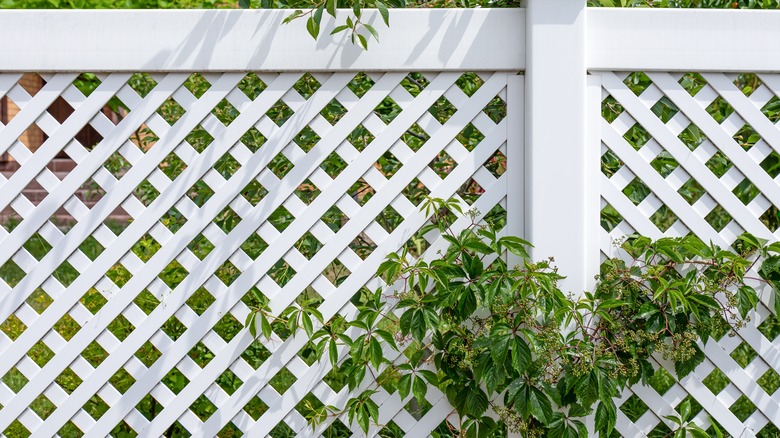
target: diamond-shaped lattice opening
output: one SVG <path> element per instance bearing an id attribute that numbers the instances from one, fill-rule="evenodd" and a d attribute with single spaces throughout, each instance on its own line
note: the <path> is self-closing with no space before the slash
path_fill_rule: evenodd
<path id="1" fill-rule="evenodd" d="M 744 95 L 748 97 L 759 88 L 763 85 L 761 81 L 756 74 L 752 73 L 742 73 L 738 74 L 733 82 L 736 87 L 741 90 Z"/>
<path id="2" fill-rule="evenodd" d="M 51 250 L 52 246 L 40 234 L 36 232 L 24 243 L 23 247 L 35 258 L 39 261 Z"/>
<path id="3" fill-rule="evenodd" d="M 755 405 L 744 395 L 743 395 L 733 403 L 729 409 L 739 420 L 744 422 L 756 409 Z"/>
<path id="4" fill-rule="evenodd" d="M 272 213 L 268 220 L 279 232 L 283 231 L 294 221 L 295 217 L 284 207 L 280 206 Z"/>
<path id="5" fill-rule="evenodd" d="M 166 266 L 158 276 L 169 288 L 173 289 L 177 287 L 186 277 L 189 273 L 178 261 L 174 260 Z"/>
<path id="6" fill-rule="evenodd" d="M 401 193 L 405 197 L 417 207 L 430 193 L 430 191 L 418 178 L 414 178 L 404 189 Z"/>
<path id="7" fill-rule="evenodd" d="M 360 123 L 347 137 L 347 141 L 354 147 L 359 151 L 363 151 L 375 138 L 373 134 L 366 128 Z"/>
<path id="8" fill-rule="evenodd" d="M 706 377 L 701 381 L 712 393 L 716 395 L 720 393 L 730 382 L 727 376 L 723 372 L 716 368 Z"/>
<path id="9" fill-rule="evenodd" d="M 79 247 L 79 250 L 84 254 L 91 260 L 93 261 L 103 252 L 105 248 L 98 242 L 96 238 L 91 235 L 85 239 Z"/>
<path id="10" fill-rule="evenodd" d="M 231 232 L 242 220 L 240 216 L 233 210 L 229 207 L 226 207 L 215 217 L 214 222 L 221 230 L 227 234 Z"/>
<path id="11" fill-rule="evenodd" d="M 694 417 L 702 410 L 702 406 L 696 401 L 697 400 L 689 395 L 676 405 L 675 409 L 679 415 L 685 403 L 689 404 L 690 408 L 690 418 Z"/>
<path id="12" fill-rule="evenodd" d="M 284 438 L 291 437 L 295 436 L 295 433 L 285 422 L 281 421 L 268 433 L 271 438 Z"/>
<path id="13" fill-rule="evenodd" d="M 240 247 L 243 252 L 252 259 L 254 260 L 269 246 L 260 236 L 253 232 L 244 242 Z"/>
<path id="14" fill-rule="evenodd" d="M 635 150 L 638 150 L 648 142 L 652 137 L 642 126 L 637 123 L 627 130 L 623 137 Z"/>
<path id="15" fill-rule="evenodd" d="M 243 407 L 244 412 L 245 412 L 256 421 L 268 410 L 268 406 L 261 400 L 257 397 L 252 397 L 248 403 Z"/>
<path id="16" fill-rule="evenodd" d="M 204 395 L 201 395 L 190 405 L 189 410 L 195 414 L 200 420 L 205 422 L 211 416 L 217 411 L 217 407 Z"/>
<path id="17" fill-rule="evenodd" d="M 67 368 L 54 380 L 67 394 L 71 394 L 83 381 L 78 375 L 69 368 Z"/>
<path id="18" fill-rule="evenodd" d="M 28 438 L 31 434 L 30 431 L 25 427 L 21 423 L 18 419 L 13 421 L 5 431 L 3 431 L 3 436 L 12 437 Z"/>
<path id="19" fill-rule="evenodd" d="M 761 108 L 761 112 L 771 121 L 776 124 L 780 119 L 780 97 L 774 96 Z"/>
<path id="20" fill-rule="evenodd" d="M 724 228 L 731 222 L 732 218 L 721 205 L 717 205 L 710 213 L 705 216 L 705 220 L 717 231 L 720 231 Z"/>
<path id="21" fill-rule="evenodd" d="M 476 73 L 472 72 L 468 72 L 463 74 L 457 79 L 455 83 L 458 88 L 462 91 L 469 97 L 473 96 L 474 93 L 484 84 L 484 80 Z"/>
<path id="22" fill-rule="evenodd" d="M 469 151 L 473 151 L 476 147 L 485 137 L 472 123 L 468 123 L 464 128 L 456 137 L 459 142 Z"/>
<path id="23" fill-rule="evenodd" d="M 148 315 L 150 313 L 160 304 L 159 300 L 151 293 L 145 289 L 137 295 L 133 301 L 135 305 L 136 305 Z"/>
<path id="24" fill-rule="evenodd" d="M 496 203 L 487 213 L 482 213 L 480 217 L 481 221 L 491 226 L 495 229 L 503 229 L 506 224 L 507 218 L 507 213 L 504 207 L 500 203 Z"/>
<path id="25" fill-rule="evenodd" d="M 242 359 L 255 370 L 259 368 L 271 355 L 269 351 L 262 344 L 259 340 L 256 340 L 247 347 L 241 355 Z"/>
<path id="26" fill-rule="evenodd" d="M 134 73 L 131 77 L 126 84 L 142 97 L 146 97 L 147 94 L 157 85 L 157 81 L 148 73 Z"/>
<path id="27" fill-rule="evenodd" d="M 63 263 L 59 265 L 52 275 L 56 279 L 64 286 L 68 286 L 75 281 L 79 277 L 79 273 L 68 261 L 64 261 Z"/>
<path id="28" fill-rule="evenodd" d="M 757 435 L 758 437 L 763 438 L 773 438 L 780 437 L 780 430 L 775 425 L 770 422 L 761 429 Z M 717 435 L 714 432 L 709 434 L 711 436 Z M 718 428 L 722 431 L 723 427 Z"/>
<path id="29" fill-rule="evenodd" d="M 773 204 L 760 216 L 759 220 L 771 231 L 774 232 L 780 228 L 780 211 Z"/>
<path id="30" fill-rule="evenodd" d="M 285 103 L 281 100 L 279 100 L 267 111 L 266 115 L 278 126 L 282 126 L 294 113 L 292 109 Z"/>
<path id="31" fill-rule="evenodd" d="M 734 134 L 732 138 L 740 145 L 743 149 L 748 150 L 758 142 L 761 138 L 759 134 L 749 125 L 745 124 L 741 129 Z"/>
<path id="32" fill-rule="evenodd" d="M 601 171 L 605 176 L 610 177 L 625 165 L 611 150 L 607 149 L 605 153 L 601 157 Z"/>
<path id="33" fill-rule="evenodd" d="M 640 203 L 652 192 L 639 178 L 634 178 L 622 191 L 631 201 L 634 205 L 638 205 Z"/>
<path id="34" fill-rule="evenodd" d="M 26 303 L 35 310 L 39 314 L 43 313 L 52 303 L 53 299 L 41 289 L 36 289 L 31 296 L 27 298 Z"/>
<path id="35" fill-rule="evenodd" d="M 745 179 L 733 189 L 732 192 L 743 204 L 748 205 L 761 191 L 747 179 Z"/>
<path id="36" fill-rule="evenodd" d="M 183 116 L 186 111 L 174 98 L 169 98 L 158 108 L 157 112 L 169 125 L 173 125 Z"/>
<path id="37" fill-rule="evenodd" d="M 138 412 L 142 413 L 147 420 L 153 420 L 156 415 L 158 411 L 160 411 L 162 406 L 148 393 L 135 407 Z"/>
<path id="38" fill-rule="evenodd" d="M 201 207 L 213 196 L 214 192 L 203 180 L 199 180 L 189 189 L 186 196 L 193 201 L 196 206 Z"/>
<path id="39" fill-rule="evenodd" d="M 651 107 L 651 111 L 664 123 L 668 122 L 680 111 L 673 102 L 664 96 L 660 99 Z"/>
<path id="40" fill-rule="evenodd" d="M 758 385 L 771 396 L 780 386 L 780 375 L 774 370 L 770 368 L 757 380 Z"/>
<path id="41" fill-rule="evenodd" d="M 173 368 L 165 375 L 161 381 L 166 386 L 175 394 L 178 394 L 189 383 L 189 379 L 186 378 L 183 373 L 176 368 Z"/>
<path id="42" fill-rule="evenodd" d="M 351 271 L 338 260 L 336 259 L 331 262 L 322 272 L 322 275 L 326 277 L 334 286 L 340 286 L 343 281 L 351 275 Z"/>
<path id="43" fill-rule="evenodd" d="M 12 287 L 16 286 L 26 275 L 26 272 L 21 269 L 13 260 L 9 260 L 0 267 L 0 277 L 7 284 Z"/>
<path id="44" fill-rule="evenodd" d="M 221 176 L 227 180 L 231 178 L 241 167 L 240 163 L 232 156 L 230 152 L 226 152 L 214 165 L 213 167 Z"/>
<path id="45" fill-rule="evenodd" d="M 149 261 L 154 254 L 161 248 L 160 244 L 149 234 L 146 234 L 134 244 L 131 250 L 137 256 L 145 263 Z"/>
<path id="46" fill-rule="evenodd" d="M 700 73 L 690 72 L 683 75 L 678 81 L 678 82 L 691 96 L 695 96 L 706 84 L 706 82 Z"/>
<path id="47" fill-rule="evenodd" d="M 230 369 L 226 370 L 216 379 L 215 383 L 223 390 L 229 395 L 232 395 L 243 383 Z"/>
<path id="48" fill-rule="evenodd" d="M 780 154 L 774 151 L 773 151 L 759 164 L 767 173 L 770 177 L 775 178 L 780 174 Z"/>
<path id="49" fill-rule="evenodd" d="M 293 140 L 303 151 L 308 152 L 321 140 L 320 136 L 310 127 L 306 126 L 295 136 Z"/>
<path id="50" fill-rule="evenodd" d="M 675 378 L 667 371 L 663 368 L 658 368 L 654 373 L 648 380 L 649 385 L 659 394 L 662 395 L 666 393 L 676 382 Z"/>
<path id="51" fill-rule="evenodd" d="M 443 95 L 427 110 L 439 123 L 443 124 L 447 122 L 457 110 Z"/>
<path id="52" fill-rule="evenodd" d="M 254 127 L 252 127 L 241 137 L 240 141 L 253 153 L 257 152 L 265 143 L 268 139 L 262 134 Z"/>
<path id="53" fill-rule="evenodd" d="M 295 191 L 296 196 L 307 205 L 311 204 L 317 197 L 321 192 L 317 186 L 308 179 L 306 179 Z"/>
<path id="54" fill-rule="evenodd" d="M 310 367 L 314 365 L 319 359 L 318 355 L 317 355 L 315 346 L 311 342 L 307 342 L 307 344 L 296 354 L 306 365 Z"/>
<path id="55" fill-rule="evenodd" d="M 206 288 L 202 287 L 196 290 L 190 297 L 186 302 L 187 306 L 194 311 L 197 315 L 202 315 L 211 304 L 215 301 L 214 297 L 210 294 Z"/>
<path id="56" fill-rule="evenodd" d="M 68 421 L 58 432 L 57 435 L 63 437 L 67 437 L 78 438 L 83 436 L 84 434 L 72 421 Z"/>
<path id="57" fill-rule="evenodd" d="M 344 214 L 338 207 L 334 205 L 328 209 L 321 219 L 334 233 L 339 231 L 349 220 L 349 217 Z"/>
<path id="58" fill-rule="evenodd" d="M 719 95 L 705 110 L 719 123 L 723 123 L 735 110 L 727 103 L 728 102 Z"/>
<path id="59" fill-rule="evenodd" d="M 244 432 L 232 422 L 228 422 L 218 433 L 217 436 L 220 438 L 227 438 L 240 437 L 244 436 Z"/>
<path id="60" fill-rule="evenodd" d="M 187 249 L 195 255 L 198 259 L 202 260 L 214 249 L 214 245 L 206 238 L 202 234 L 198 234 L 187 246 Z"/>
<path id="61" fill-rule="evenodd" d="M 82 351 L 81 356 L 91 364 L 95 369 L 109 356 L 107 352 L 99 345 L 97 341 L 93 341 Z"/>
<path id="62" fill-rule="evenodd" d="M 665 178 L 673 172 L 680 164 L 666 151 L 662 151 L 651 161 L 651 165 L 661 176 Z"/>
<path id="63" fill-rule="evenodd" d="M 326 119 L 331 125 L 335 125 L 348 111 L 337 99 L 332 99 L 319 114 Z"/>
<path id="64" fill-rule="evenodd" d="M 295 243 L 294 247 L 306 258 L 310 260 L 323 246 L 321 242 L 308 231 Z"/>
<path id="65" fill-rule="evenodd" d="M 152 366 L 157 359 L 162 355 L 157 348 L 152 345 L 148 340 L 135 354 L 135 357 L 139 359 L 147 368 Z"/>
<path id="66" fill-rule="evenodd" d="M 27 328 L 25 324 L 15 315 L 11 314 L 0 326 L 0 330 L 13 341 L 17 339 Z"/>
<path id="67" fill-rule="evenodd" d="M 241 196 L 253 206 L 256 206 L 269 192 L 254 178 L 241 192 Z"/>
<path id="68" fill-rule="evenodd" d="M 446 153 L 447 152 L 441 151 L 428 165 L 429 169 L 430 168 L 442 179 L 446 178 L 452 171 L 457 165 L 457 164 L 451 156 Z"/>
<path id="69" fill-rule="evenodd" d="M 278 177 L 276 178 L 282 179 L 293 169 L 294 165 L 284 155 L 280 153 L 268 164 L 268 168 Z"/>
<path id="70" fill-rule="evenodd" d="M 668 229 L 677 221 L 677 217 L 672 211 L 672 210 L 665 205 L 663 205 L 648 219 L 654 224 L 658 227 L 660 231 L 664 232 Z"/>
<path id="71" fill-rule="evenodd" d="M 398 213 L 392 206 L 388 205 L 375 219 L 378 224 L 389 233 L 392 233 L 404 220 L 403 216 Z"/>
<path id="72" fill-rule="evenodd" d="M 361 259 L 365 260 L 375 250 L 377 246 L 365 233 L 361 233 L 350 243 L 349 248 L 358 255 Z"/>
<path id="73" fill-rule="evenodd" d="M 705 194 L 705 190 L 695 179 L 691 178 L 683 184 L 677 192 L 690 204 L 692 205 L 700 198 Z"/>
<path id="74" fill-rule="evenodd" d="M 611 124 L 613 122 L 625 111 L 622 105 L 619 104 L 615 98 L 610 95 L 608 95 L 602 102 L 601 106 L 602 116 L 607 122 Z"/>
<path id="75" fill-rule="evenodd" d="M 413 257 L 419 257 L 430 247 L 430 243 L 421 232 L 418 231 L 411 237 L 407 241 L 404 246 L 409 252 Z M 429 234 L 435 232 L 437 237 L 439 234 L 438 230 L 427 233 Z M 426 225 L 430 224 L 430 222 L 426 222 Z"/>
<path id="76" fill-rule="evenodd" d="M 245 305 L 251 309 L 257 309 L 262 307 L 267 304 L 268 300 L 259 290 L 257 287 L 251 287 L 243 296 L 241 300 Z"/>
<path id="77" fill-rule="evenodd" d="M 158 190 L 154 188 L 154 186 L 145 179 L 134 191 L 134 195 L 144 206 L 148 207 L 160 194 Z"/>
<path id="78" fill-rule="evenodd" d="M 485 107 L 482 111 L 496 124 L 500 123 L 506 116 L 507 110 L 507 106 L 506 102 L 502 99 L 496 95 Z"/>
<path id="79" fill-rule="evenodd" d="M 187 327 L 182 324 L 175 316 L 171 316 L 161 327 L 161 331 L 165 333 L 167 336 L 173 340 L 177 339 L 186 331 Z"/>
<path id="80" fill-rule="evenodd" d="M 422 400 L 422 402 L 418 401 L 416 398 L 412 397 L 409 401 L 403 408 L 414 418 L 419 421 L 424 415 L 428 413 L 432 406 L 427 399 Z"/>
<path id="81" fill-rule="evenodd" d="M 407 75 L 401 82 L 401 86 L 414 97 L 418 96 L 429 84 L 428 80 L 423 74 L 416 72 L 412 72 Z"/>
<path id="82" fill-rule="evenodd" d="M 379 431 L 379 436 L 383 437 L 392 438 L 401 438 L 407 435 L 394 421 L 390 421 L 389 423 L 385 424 L 383 428 Z"/>
<path id="83" fill-rule="evenodd" d="M 191 145 L 199 154 L 206 150 L 206 148 L 214 142 L 214 139 L 202 126 L 198 125 L 185 137 L 185 141 Z"/>
<path id="84" fill-rule="evenodd" d="M 212 329 L 218 335 L 226 342 L 230 342 L 237 333 L 243 328 L 243 324 L 229 313 L 226 313 Z"/>
<path id="85" fill-rule="evenodd" d="M 227 286 L 229 286 L 241 275 L 241 271 L 233 265 L 230 261 L 226 261 L 219 267 L 215 273 L 215 276 Z"/>
<path id="86" fill-rule="evenodd" d="M 135 379 L 124 369 L 122 368 L 115 373 L 109 380 L 112 386 L 118 391 L 123 394 L 135 383 Z"/>
<path id="87" fill-rule="evenodd" d="M 355 201 L 362 206 L 366 204 L 374 195 L 375 191 L 371 185 L 366 182 L 362 177 L 354 183 L 347 193 Z"/>
<path id="88" fill-rule="evenodd" d="M 758 329 L 767 339 L 771 341 L 775 339 L 780 333 L 780 320 L 773 314 L 769 314 L 767 318 L 763 320 L 759 326 L 758 325 Z"/>
<path id="89" fill-rule="evenodd" d="M 42 341 L 38 341 L 31 349 L 27 351 L 27 356 L 35 362 L 41 368 L 49 362 L 54 356 L 54 354 L 51 349 L 47 346 Z"/>
<path id="90" fill-rule="evenodd" d="M 415 122 L 410 128 L 406 130 L 404 134 L 402 134 L 401 138 L 404 143 L 415 152 L 419 150 L 431 137 Z"/>
<path id="91" fill-rule="evenodd" d="M 227 99 L 223 99 L 211 112 L 223 125 L 228 126 L 239 116 L 239 112 Z"/>
<path id="92" fill-rule="evenodd" d="M 71 339 L 80 329 L 81 327 L 70 315 L 66 313 L 62 318 L 54 324 L 52 328 L 58 333 L 67 341 Z"/>
<path id="93" fill-rule="evenodd" d="M 366 73 L 360 72 L 354 76 L 352 80 L 347 84 L 347 88 L 354 93 L 357 97 L 363 97 L 365 94 L 375 83 Z"/>
<path id="94" fill-rule="evenodd" d="M 339 419 L 333 421 L 323 433 L 323 437 L 344 437 L 353 435 L 352 431 Z"/>
<path id="95" fill-rule="evenodd" d="M 333 368 L 323 377 L 323 381 L 335 392 L 340 392 L 347 384 L 346 375 L 342 369 L 338 368 Z M 349 358 L 341 368 L 343 368 L 347 361 L 350 361 Z"/>
<path id="96" fill-rule="evenodd" d="M 287 262 L 282 259 L 280 259 L 269 271 L 268 275 L 281 287 L 283 287 L 295 276 L 296 272 Z"/>
<path id="97" fill-rule="evenodd" d="M 730 355 L 743 369 L 758 355 L 746 342 L 742 342 L 738 347 L 734 349 Z"/>
<path id="98" fill-rule="evenodd" d="M 347 167 L 347 163 L 335 152 L 333 152 L 320 164 L 320 168 L 324 171 L 333 179 L 334 179 Z"/>
<path id="99" fill-rule="evenodd" d="M 2 378 L 2 382 L 14 393 L 18 393 L 29 381 L 16 367 L 12 367 Z"/>
<path id="100" fill-rule="evenodd" d="M 473 178 L 469 178 L 457 191 L 457 193 L 464 201 L 470 205 L 473 205 L 478 199 L 481 195 L 485 193 L 485 189 Z"/>
<path id="101" fill-rule="evenodd" d="M 183 87 L 190 91 L 196 98 L 200 99 L 211 86 L 211 84 L 199 73 L 192 73 L 183 84 Z"/>
<path id="102" fill-rule="evenodd" d="M 176 154 L 172 152 L 158 165 L 158 168 L 172 181 L 176 179 L 187 167 L 186 163 L 182 160 Z"/>
<path id="103" fill-rule="evenodd" d="M 718 151 L 705 163 L 706 167 L 711 171 L 719 178 L 723 176 L 734 164 L 724 155 L 719 151 Z"/>
<path id="104" fill-rule="evenodd" d="M 316 79 L 309 73 L 305 73 L 294 85 L 293 88 L 306 99 L 309 99 L 321 86 L 320 82 Z"/>
<path id="105" fill-rule="evenodd" d="M 641 72 L 632 72 L 626 76 L 623 82 L 634 94 L 638 96 L 642 94 L 646 89 L 652 85 L 652 81 L 650 79 L 645 73 Z"/>
<path id="106" fill-rule="evenodd" d="M 506 172 L 507 166 L 507 159 L 505 155 L 499 149 L 482 165 L 497 179 Z"/>
<path id="107" fill-rule="evenodd" d="M 690 150 L 694 150 L 706 140 L 708 139 L 704 134 L 699 128 L 699 127 L 693 124 L 689 124 L 678 136 L 678 139 Z"/>
<path id="108" fill-rule="evenodd" d="M 302 416 L 308 420 L 317 417 L 324 407 L 325 406 L 317 397 L 310 393 L 307 393 L 296 405 L 294 409 Z"/>
<path id="109" fill-rule="evenodd" d="M 281 394 L 283 394 L 295 383 L 297 379 L 290 371 L 283 367 L 277 373 L 272 379 L 270 379 L 269 383 L 275 390 Z"/>
<path id="110" fill-rule="evenodd" d="M 37 414 L 40 418 L 44 420 L 49 417 L 56 407 L 45 395 L 39 395 L 30 405 L 30 409 Z"/>
<path id="111" fill-rule="evenodd" d="M 256 74 L 252 73 L 248 73 L 239 83 L 236 87 L 241 91 L 251 100 L 255 100 L 267 87 L 267 86 Z"/>
<path id="112" fill-rule="evenodd" d="M 386 97 L 374 110 L 374 113 L 378 115 L 381 120 L 386 124 L 390 124 L 402 111 L 401 107 L 392 99 L 390 97 Z"/>

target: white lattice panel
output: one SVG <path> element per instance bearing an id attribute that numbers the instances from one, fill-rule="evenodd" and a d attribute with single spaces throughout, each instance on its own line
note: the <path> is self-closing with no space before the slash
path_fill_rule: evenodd
<path id="1" fill-rule="evenodd" d="M 145 79 L 149 89 L 138 86 L 143 76 L 120 73 L 95 76 L 97 88 L 85 93 L 78 74 L 41 75 L 45 85 L 39 91 L 24 88 L 18 74 L 0 74 L 0 94 L 21 110 L 0 127 L 0 150 L 20 164 L 17 171 L 0 178 L 0 210 L 11 210 L 17 221 L 0 229 L 0 266 L 18 277 L 0 282 L 0 321 L 5 321 L 0 339 L 0 431 L 29 431 L 34 436 L 73 435 L 104 436 L 121 432 L 160 436 L 172 430 L 195 435 L 316 436 L 327 430 L 361 434 L 345 417 L 331 418 L 312 430 L 296 407 L 309 395 L 327 405 L 343 405 L 349 396 L 346 386 L 336 391 L 328 383 L 329 363 L 305 361 L 306 336 L 274 335 L 270 341 L 255 341 L 242 326 L 250 310 L 245 301 L 253 287 L 266 298 L 277 315 L 304 294 L 323 300 L 318 306 L 326 320 L 339 313 L 347 317 L 356 311 L 350 300 L 361 288 L 382 286 L 373 275 L 383 258 L 406 243 L 427 220 L 417 207 L 421 192 L 443 198 L 464 196 L 480 212 L 503 211 L 506 193 L 505 158 L 507 129 L 501 108 L 506 98 L 507 73 L 443 73 L 416 74 L 221 74 L 155 74 Z M 430 390 L 424 412 L 410 412 L 408 401 L 381 390 L 374 396 L 380 405 L 381 423 L 411 436 L 427 436 L 453 411 L 441 393 Z M 47 165 L 56 157 L 70 157 L 77 165 L 68 174 L 56 174 Z M 19 140 L 34 124 L 47 138 L 37 149 Z M 80 144 L 78 133 L 89 124 L 102 138 L 96 145 Z M 31 202 L 24 193 L 33 184 L 48 192 L 41 202 Z M 435 235 L 425 235 L 429 256 L 443 246 Z M 119 227 L 109 220 L 117 210 L 126 213 L 132 221 Z M 52 113 L 55 101 L 72 109 L 66 118 Z M 98 198 L 89 204 L 77 193 L 88 186 Z M 281 390 L 275 378 L 284 373 L 286 383 Z M 305 242 L 318 244 L 316 252 L 303 248 Z M 391 227 L 383 220 L 389 215 L 398 219 Z M 74 218 L 69 225 L 58 221 L 62 216 Z M 171 270 L 180 276 L 161 278 Z"/>
<path id="2" fill-rule="evenodd" d="M 594 72 L 602 82 L 601 181 L 602 257 L 618 255 L 613 243 L 623 236 L 636 233 L 654 238 L 694 234 L 727 249 L 745 231 L 773 241 L 779 238 L 780 175 L 780 128 L 778 116 L 780 89 L 780 75 L 771 74 L 667 73 Z M 776 338 L 778 320 L 767 308 L 769 293 L 762 293 L 762 302 L 746 326 L 735 335 L 709 341 L 704 348 L 706 359 L 695 371 L 678 383 L 660 377 L 652 386 L 636 386 L 624 394 L 617 427 L 624 436 L 663 435 L 672 425 L 662 416 L 675 414 L 674 408 L 687 397 L 702 407 L 694 419 L 706 429 L 714 419 L 730 436 L 773 436 L 780 426 L 779 386 L 780 340 Z M 673 374 L 674 365 L 657 360 L 658 367 Z"/>

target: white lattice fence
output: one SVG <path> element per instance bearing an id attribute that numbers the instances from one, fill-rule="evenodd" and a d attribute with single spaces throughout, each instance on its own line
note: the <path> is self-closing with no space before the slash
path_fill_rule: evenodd
<path id="1" fill-rule="evenodd" d="M 602 155 L 601 195 L 602 199 L 602 255 L 617 255 L 613 242 L 625 235 L 639 234 L 657 238 L 663 236 L 681 236 L 691 233 L 726 249 L 745 231 L 767 239 L 777 240 L 779 226 L 780 186 L 777 178 L 780 173 L 780 129 L 778 123 L 780 76 L 774 74 L 668 73 L 597 72 L 603 86 Z M 662 416 L 674 414 L 674 408 L 688 397 L 703 407 L 695 419 L 707 427 L 713 418 L 731 436 L 772 436 L 780 425 L 778 398 L 780 356 L 776 340 L 778 321 L 768 308 L 770 292 L 764 291 L 762 301 L 748 324 L 735 335 L 709 341 L 704 348 L 706 359 L 692 374 L 677 383 L 660 377 L 649 387 L 637 386 L 625 394 L 618 427 L 625 437 L 660 432 L 671 425 Z M 673 373 L 673 365 L 659 360 L 657 365 Z"/>
<path id="2" fill-rule="evenodd" d="M 0 147 L 22 166 L 4 182 L 0 203 L 18 213 L 19 224 L 2 230 L 2 265 L 20 275 L 2 282 L 2 315 L 8 335 L 2 335 L 1 429 L 43 436 L 83 432 L 92 437 L 132 431 L 154 437 L 172 429 L 201 436 L 229 433 L 318 435 L 340 419 L 330 418 L 313 431 L 296 408 L 309 393 L 325 405 L 344 404 L 348 389 L 328 386 L 328 363 L 306 361 L 306 335 L 255 341 L 241 325 L 250 310 L 243 300 L 253 288 L 268 299 L 276 315 L 303 295 L 322 300 L 319 308 L 327 319 L 356 312 L 349 300 L 364 287 L 381 286 L 373 274 L 385 255 L 404 245 L 427 220 L 416 206 L 424 193 L 445 198 L 462 194 L 477 210 L 501 212 L 507 188 L 503 175 L 506 134 L 503 110 L 508 73 L 465 75 L 447 72 L 410 75 L 403 73 L 371 74 L 208 74 L 193 76 L 175 73 L 150 76 L 154 87 L 139 94 L 138 75 L 122 74 L 97 75 L 99 86 L 86 97 L 73 83 L 78 74 L 42 75 L 46 85 L 32 97 L 18 82 L 20 74 L 0 75 L 0 95 L 12 100 L 22 111 L 0 129 Z M 452 412 L 441 392 L 429 391 L 430 406 L 410 412 L 406 401 L 380 390 L 374 397 L 381 406 L 381 422 L 407 434 L 427 435 Z M 16 138 L 34 122 L 49 138 L 33 153 Z M 78 165 L 60 181 L 45 165 L 62 151 Z M 79 143 L 73 137 L 88 122 L 104 139 L 93 148 Z M 103 194 L 93 208 L 87 208 L 74 192 L 87 183 Z M 60 97 L 75 110 L 62 124 L 46 110 Z M 112 98 L 127 109 L 116 125 L 100 111 Z M 36 206 L 22 192 L 35 179 L 49 194 Z M 105 221 L 120 206 L 133 220 L 120 231 Z M 76 221 L 63 227 L 50 219 L 62 206 Z M 443 246 L 435 235 L 422 236 L 431 255 Z M 138 412 L 143 403 L 157 403 L 156 414 L 150 418 Z M 86 240 L 101 248 L 95 255 L 84 250 Z M 174 265 L 179 278 L 160 277 Z M 42 242 L 43 250 L 28 247 L 32 238 Z M 65 264 L 76 274 L 62 280 Z M 64 378 L 79 381 L 75 386 L 62 384 Z M 399 219 L 388 226 L 388 215 Z M 461 89 L 464 80 L 475 87 Z M 316 252 L 301 246 L 315 244 Z"/>

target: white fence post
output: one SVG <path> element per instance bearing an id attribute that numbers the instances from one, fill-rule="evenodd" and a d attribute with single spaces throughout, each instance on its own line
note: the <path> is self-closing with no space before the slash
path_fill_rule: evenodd
<path id="1" fill-rule="evenodd" d="M 532 254 L 535 259 L 554 257 L 561 274 L 568 278 L 561 285 L 564 290 L 579 293 L 591 287 L 596 272 L 592 272 L 590 259 L 599 257 L 598 250 L 590 247 L 595 240 L 588 235 L 595 232 L 593 225 L 597 220 L 592 213 L 595 209 L 586 205 L 599 200 L 592 200 L 588 171 L 586 147 L 586 73 L 585 38 L 586 0 L 527 0 L 526 23 L 526 110 L 525 114 L 526 174 L 526 202 L 525 235 L 535 246 Z"/>

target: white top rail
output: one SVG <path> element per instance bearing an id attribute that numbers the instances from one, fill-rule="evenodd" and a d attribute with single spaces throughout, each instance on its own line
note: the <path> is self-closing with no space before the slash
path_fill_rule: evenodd
<path id="1" fill-rule="evenodd" d="M 768 72 L 780 72 L 780 11 L 760 10 L 670 9 L 641 9 L 596 8 L 588 10 L 586 34 L 586 56 L 588 68 L 592 70 L 671 71 Z"/>
<path id="2" fill-rule="evenodd" d="M 298 19 L 284 26 L 282 22 L 291 10 L 181 10 L 0 11 L 0 71 L 248 71 L 444 71 L 518 71 L 524 68 L 525 13 L 523 9 L 432 9 L 428 10 L 390 10 L 390 28 L 386 27 L 376 11 L 364 11 L 364 21 L 375 26 L 380 34 L 380 43 L 370 40 L 368 52 L 352 44 L 346 31 L 331 37 L 334 19 L 325 13 L 319 38 L 316 42 L 305 30 L 305 19 Z"/>

